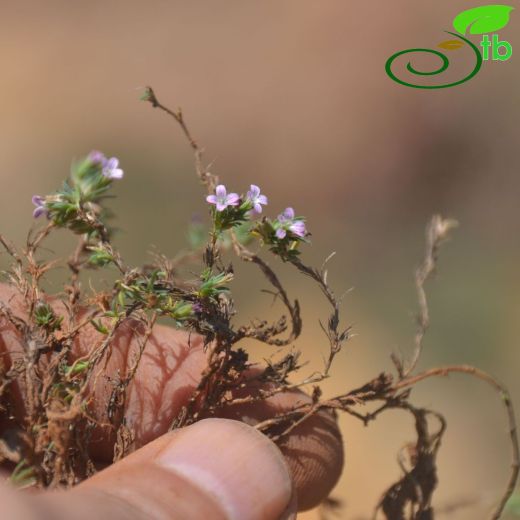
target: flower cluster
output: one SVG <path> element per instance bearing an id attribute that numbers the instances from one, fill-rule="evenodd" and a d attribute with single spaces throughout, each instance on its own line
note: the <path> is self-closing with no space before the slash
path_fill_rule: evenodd
<path id="1" fill-rule="evenodd" d="M 119 168 L 119 160 L 115 157 L 110 158 L 106 158 L 102 152 L 95 150 L 90 153 L 88 157 L 92 163 L 101 165 L 102 170 L 101 171 L 103 176 L 109 179 L 122 179 L 124 174 L 123 170 Z"/>
<path id="2" fill-rule="evenodd" d="M 226 187 L 221 184 L 215 188 L 215 193 L 207 196 L 205 200 L 215 208 L 213 212 L 216 232 L 234 227 L 245 222 L 251 217 L 262 214 L 263 206 L 268 204 L 268 197 L 261 193 L 261 189 L 256 185 L 251 185 L 249 190 L 245 196 L 241 196 L 234 192 L 228 193 Z M 296 216 L 293 207 L 288 207 L 274 220 L 265 217 L 255 226 L 250 229 L 251 233 L 262 238 L 264 242 L 271 246 L 272 250 L 285 257 L 292 251 L 296 255 L 296 248 L 299 242 L 305 240 L 308 235 L 304 217 Z"/>
<path id="3" fill-rule="evenodd" d="M 226 187 L 221 184 L 216 186 L 215 193 L 207 196 L 206 201 L 215 208 L 213 212 L 214 217 L 215 231 L 220 232 L 246 222 L 253 216 L 262 213 L 262 206 L 267 204 L 268 200 L 266 196 L 262 194 L 259 187 L 255 185 L 251 185 L 245 197 L 233 192 L 228 194 Z"/>
<path id="4" fill-rule="evenodd" d="M 283 213 L 279 215 L 275 223 L 275 234 L 278 239 L 284 239 L 287 235 L 288 232 L 299 238 L 304 238 L 307 233 L 305 223 L 302 217 L 295 217 L 295 213 L 293 207 L 289 207 L 285 209 Z"/>
<path id="5" fill-rule="evenodd" d="M 59 226 L 67 227 L 77 233 L 93 234 L 103 226 L 98 219 L 103 211 L 99 203 L 101 198 L 110 187 L 113 180 L 122 178 L 124 174 L 123 170 L 119 167 L 119 161 L 116 157 L 108 158 L 99 151 L 92 151 L 87 157 L 77 163 L 73 164 L 69 180 L 63 184 L 62 189 L 51 195 L 45 196 L 33 195 L 32 200 L 35 207 L 32 217 L 37 218 L 44 215 Z"/>
<path id="6" fill-rule="evenodd" d="M 226 187 L 223 185 L 218 185 L 216 188 L 215 193 L 206 197 L 207 202 L 215 206 L 217 212 L 222 212 L 229 207 L 239 206 L 242 211 L 260 214 L 262 213 L 262 205 L 268 205 L 268 198 L 263 194 L 258 186 L 254 185 L 250 185 L 250 189 L 245 197 L 241 197 L 236 193 L 227 193 Z"/>

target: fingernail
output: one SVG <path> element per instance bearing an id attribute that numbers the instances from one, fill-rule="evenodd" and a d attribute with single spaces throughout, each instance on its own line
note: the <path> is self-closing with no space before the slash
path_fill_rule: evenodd
<path id="1" fill-rule="evenodd" d="M 176 432 L 175 440 L 158 454 L 156 463 L 188 480 L 214 499 L 221 507 L 229 520 L 275 520 L 286 514 L 292 498 L 292 485 L 288 470 L 283 457 L 276 446 L 262 434 L 241 422 L 223 419 L 206 419 Z"/>

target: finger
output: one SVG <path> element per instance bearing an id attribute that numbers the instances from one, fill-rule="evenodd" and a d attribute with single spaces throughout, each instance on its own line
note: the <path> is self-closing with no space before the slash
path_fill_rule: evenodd
<path id="1" fill-rule="evenodd" d="M 128 388 L 124 414 L 126 423 L 135 435 L 135 447 L 140 447 L 168 431 L 171 424 L 196 387 L 206 363 L 206 356 L 203 351 L 201 338 L 163 326 L 156 326 L 148 342 L 134 379 Z M 295 429 L 281 445 L 282 451 L 286 454 L 298 494 L 300 508 L 305 509 L 315 506 L 328 495 L 340 476 L 343 464 L 343 445 L 336 422 L 330 414 L 320 413 Z M 139 349 L 138 336 L 142 333 L 136 323 L 129 321 L 120 328 L 112 345 L 111 353 L 105 372 L 95 381 L 94 398 L 91 402 L 91 413 L 101 422 L 108 423 L 107 403 L 113 389 L 112 379 L 119 373 L 123 375 L 132 364 Z M 246 406 L 225 408 L 220 415 L 254 424 L 292 408 L 308 397 L 300 391 L 276 396 L 270 399 Z M 91 448 L 92 455 L 101 461 L 111 462 L 115 439 L 114 428 L 104 428 L 95 434 Z M 0 339 L 12 358 L 23 353 L 20 337 L 4 318 L 0 323 Z M 76 343 L 76 354 L 81 356 L 89 353 L 94 346 L 100 344 L 104 337 L 89 325 L 80 334 Z M 0 299 L 9 302 L 12 309 L 21 317 L 24 312 L 23 305 L 13 292 L 0 285 Z M 12 393 L 18 398 L 18 412 L 22 411 L 24 402 L 22 389 Z"/>
<path id="2" fill-rule="evenodd" d="M 17 493 L 5 485 L 0 484 L 0 501 L 2 514 L 2 518 L 22 520 L 42 520 L 42 517 L 37 517 L 37 512 L 35 506 L 31 507 L 31 502 L 25 499 L 21 493 Z"/>
<path id="3" fill-rule="evenodd" d="M 334 414 L 327 411 L 322 411 L 308 419 L 297 427 L 287 436 L 277 443 L 280 449 L 285 456 L 297 490 L 299 510 L 306 510 L 315 507 L 329 495 L 341 475 L 344 462 L 343 443 Z M 250 404 L 230 406 L 219 412 L 219 416 L 234 419 L 253 425 L 276 416 L 301 404 L 310 402 L 310 397 L 298 391 L 279 393 L 269 399 Z M 250 393 L 255 396 L 256 389 L 251 388 Z"/>
<path id="4" fill-rule="evenodd" d="M 168 431 L 174 419 L 186 404 L 198 385 L 203 371 L 207 365 L 207 356 L 203 349 L 202 337 L 158 325 L 154 329 L 148 340 L 134 377 L 127 388 L 123 413 L 126 424 L 135 436 L 134 446 L 139 448 Z M 112 347 L 112 351 L 102 375 L 95 379 L 91 409 L 95 417 L 103 423 L 108 424 L 107 407 L 108 400 L 114 388 L 113 380 L 117 373 L 123 377 L 135 362 L 139 349 L 139 340 L 144 332 L 143 325 L 131 320 L 122 325 L 115 337 Z M 112 457 L 115 437 L 113 428 L 107 427 L 93 437 L 93 455 L 100 460 L 109 461 Z M 87 326 L 76 342 L 77 355 L 84 356 L 92 349 L 92 345 L 97 345 L 104 339 L 93 327 Z"/>
<path id="5" fill-rule="evenodd" d="M 137 448 L 165 433 L 195 389 L 206 365 L 206 356 L 203 351 L 201 338 L 195 334 L 190 338 L 189 334 L 162 326 L 156 326 L 148 341 L 134 378 L 127 389 L 124 410 L 124 417 L 128 426 L 135 433 L 135 444 Z M 115 433 L 108 416 L 108 402 L 113 391 L 116 378 L 125 376 L 127 371 L 133 364 L 139 351 L 140 336 L 144 333 L 143 326 L 133 320 L 127 320 L 118 329 L 111 345 L 106 365 L 102 362 L 102 368 L 91 383 L 92 398 L 89 403 L 89 411 L 102 427 L 94 432 L 91 449 L 92 456 L 101 461 L 109 462 L 112 458 Z M 24 345 L 20 334 L 12 324 L 0 313 L 0 358 L 8 368 L 24 355 Z M 86 356 L 104 341 L 105 336 L 88 323 L 75 339 L 73 356 L 78 357 Z M 19 293 L 12 287 L 0 284 L 0 302 L 8 306 L 14 316 L 27 320 L 27 309 Z M 24 378 L 18 378 L 10 387 L 10 395 L 13 401 L 12 411 L 18 423 L 24 421 L 26 402 L 22 386 Z M 64 317 L 63 328 L 68 330 L 67 314 L 62 303 L 57 302 L 53 304 L 56 314 Z"/>
<path id="6" fill-rule="evenodd" d="M 136 520 L 190 519 L 197 520 L 273 520 L 295 518 L 291 479 L 283 457 L 275 445 L 264 436 L 245 424 L 223 419 L 207 419 L 190 426 L 165 435 L 69 491 L 44 495 L 35 504 L 44 509 L 49 517 L 58 519 L 85 520 L 93 518 Z"/>

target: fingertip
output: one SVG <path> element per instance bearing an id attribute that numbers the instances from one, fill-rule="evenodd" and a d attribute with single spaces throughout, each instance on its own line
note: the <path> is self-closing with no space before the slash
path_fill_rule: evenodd
<path id="1" fill-rule="evenodd" d="M 284 458 L 276 446 L 262 434 L 245 424 L 225 419 L 207 419 L 166 435 L 96 475 L 70 491 L 43 498 L 49 510 L 60 513 L 55 518 L 83 519 L 94 517 L 131 520 L 161 520 L 169 518 L 188 518 L 192 520 L 286 520 L 294 518 L 295 506 L 292 482 Z M 87 516 L 84 508 L 89 504 Z"/>
<path id="2" fill-rule="evenodd" d="M 293 495 L 293 486 L 285 460 L 276 446 L 265 436 L 246 424 L 226 419 L 206 419 L 180 431 L 175 442 L 165 448 L 158 456 L 157 460 L 160 465 L 171 469 L 197 485 L 207 493 L 213 496 L 222 506 L 229 520 L 252 519 L 279 519 L 290 508 Z"/>
<path id="3" fill-rule="evenodd" d="M 316 507 L 328 496 L 340 478 L 344 463 L 344 450 L 342 436 L 334 413 L 322 410 L 302 423 L 292 430 L 290 435 L 281 439 L 278 445 L 286 460 L 298 495 L 298 509 L 302 511 Z M 268 399 L 245 405 L 229 406 L 218 413 L 227 417 L 250 424 L 255 424 L 280 414 L 310 400 L 309 396 L 299 391 L 289 391 L 274 395 Z"/>
<path id="4" fill-rule="evenodd" d="M 304 511 L 318 506 L 331 492 L 340 478 L 344 464 L 344 453 L 342 437 L 334 415 L 327 411 L 323 411 L 308 419 L 294 430 L 280 445 L 280 449 L 285 457 L 298 493 L 298 510 Z"/>

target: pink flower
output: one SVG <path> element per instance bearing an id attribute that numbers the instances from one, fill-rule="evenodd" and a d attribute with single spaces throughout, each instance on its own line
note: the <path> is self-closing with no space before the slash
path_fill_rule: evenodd
<path id="1" fill-rule="evenodd" d="M 267 205 L 268 201 L 267 197 L 260 192 L 260 188 L 255 185 L 250 185 L 250 190 L 247 194 L 247 200 L 253 204 L 253 208 L 254 212 L 258 214 L 262 213 L 262 205 Z"/>
<path id="2" fill-rule="evenodd" d="M 45 205 L 45 198 L 41 196 L 35 194 L 32 198 L 32 202 L 36 207 L 33 212 L 33 218 L 37 218 L 43 215 L 47 215 L 48 211 Z"/>
<path id="3" fill-rule="evenodd" d="M 92 150 L 94 151 L 91 151 L 88 157 L 89 160 L 94 163 L 104 164 L 106 162 L 106 158 L 103 153 L 97 150 Z"/>
<path id="4" fill-rule="evenodd" d="M 214 195 L 209 195 L 205 198 L 207 202 L 216 206 L 217 211 L 221 212 L 229 206 L 238 206 L 240 198 L 238 194 L 232 193 L 227 194 L 226 187 L 223 185 L 217 185 Z"/>
<path id="5" fill-rule="evenodd" d="M 103 167 L 102 170 L 102 174 L 109 179 L 119 179 L 123 178 L 124 173 L 122 169 L 119 168 L 119 159 L 113 157 L 109 159 L 104 159 L 102 162 Z"/>
<path id="6" fill-rule="evenodd" d="M 306 237 L 307 232 L 305 222 L 300 218 L 295 219 L 295 214 L 292 207 L 287 207 L 282 214 L 280 214 L 275 222 L 276 232 L 276 237 L 283 240 L 286 236 L 288 231 L 300 238 Z"/>
<path id="7" fill-rule="evenodd" d="M 108 158 L 101 152 L 97 150 L 92 150 L 88 156 L 88 159 L 93 163 L 101 165 L 102 169 L 102 173 L 106 178 L 111 179 L 119 179 L 123 178 L 124 174 L 123 170 L 119 168 L 119 161 L 116 157 Z"/>

